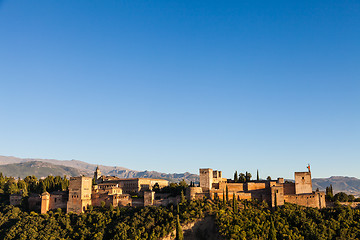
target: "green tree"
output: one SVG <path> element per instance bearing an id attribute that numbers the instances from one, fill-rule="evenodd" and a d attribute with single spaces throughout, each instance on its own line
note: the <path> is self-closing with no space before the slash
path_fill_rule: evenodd
<path id="1" fill-rule="evenodd" d="M 183 190 L 181 192 L 181 202 L 182 204 L 186 202 L 186 198 L 185 198 Z"/>
<path id="2" fill-rule="evenodd" d="M 245 178 L 246 176 L 246 182 L 249 182 L 250 181 L 252 177 L 251 173 L 247 172 L 246 173 Z"/>
<path id="3" fill-rule="evenodd" d="M 223 205 L 224 207 L 225 205 L 225 193 L 223 189 L 223 203 L 222 201 Z"/>
<path id="4" fill-rule="evenodd" d="M 257 181 L 261 180 L 259 178 L 259 172 L 257 168 Z"/>
<path id="5" fill-rule="evenodd" d="M 179 240 L 183 240 L 183 233 L 179 218 L 179 215 L 177 215 L 176 226 L 176 238 L 174 239 Z"/>
<path id="6" fill-rule="evenodd" d="M 238 182 L 242 183 L 246 182 L 246 179 L 245 174 L 241 173 L 239 175 Z"/>
<path id="7" fill-rule="evenodd" d="M 229 202 L 229 194 L 228 187 L 226 184 L 226 202 Z"/>
<path id="8" fill-rule="evenodd" d="M 233 200 L 232 198 L 233 202 L 233 209 L 234 213 L 237 213 L 237 200 L 234 192 L 233 194 Z"/>
<path id="9" fill-rule="evenodd" d="M 158 183 L 156 182 L 153 187 L 152 190 L 156 192 L 159 192 L 160 191 L 160 187 Z"/>
<path id="10" fill-rule="evenodd" d="M 270 229 L 269 238 L 271 240 L 277 240 L 276 231 L 274 224 L 274 222 L 275 221 L 271 220 L 271 225 Z"/>
<path id="11" fill-rule="evenodd" d="M 234 176 L 234 181 L 235 183 L 238 182 L 238 175 L 237 171 L 235 171 Z"/>
<path id="12" fill-rule="evenodd" d="M 348 200 L 348 195 L 346 193 L 342 192 L 335 194 L 334 199 L 334 201 L 345 202 L 349 201 Z"/>
<path id="13" fill-rule="evenodd" d="M 6 182 L 4 186 L 4 191 L 5 193 L 10 195 L 11 194 L 18 193 L 19 191 L 19 190 L 14 178 L 10 177 L 12 178 L 9 178 Z"/>

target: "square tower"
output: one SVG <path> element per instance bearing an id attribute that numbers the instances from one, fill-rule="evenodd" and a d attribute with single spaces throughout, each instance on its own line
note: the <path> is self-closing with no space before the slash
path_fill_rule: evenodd
<path id="1" fill-rule="evenodd" d="M 311 172 L 295 172 L 295 194 L 303 194 L 312 193 L 312 187 Z"/>
<path id="2" fill-rule="evenodd" d="M 91 205 L 91 200 L 92 182 L 92 178 L 88 177 L 80 176 L 82 177 L 72 177 L 70 178 L 69 187 L 69 199 L 67 205 L 67 212 L 71 212 L 80 213 L 84 212 L 84 210 L 86 210 L 88 205 Z"/>
<path id="3" fill-rule="evenodd" d="M 199 169 L 200 175 L 200 187 L 204 189 L 205 190 L 211 190 L 213 181 L 213 169 L 207 168 L 203 169 Z"/>

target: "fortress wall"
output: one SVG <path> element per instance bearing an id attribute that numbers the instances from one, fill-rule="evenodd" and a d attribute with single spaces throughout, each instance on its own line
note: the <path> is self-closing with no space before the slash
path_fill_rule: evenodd
<path id="1" fill-rule="evenodd" d="M 235 195 L 238 200 L 248 200 L 252 199 L 252 194 L 250 193 L 240 192 L 236 192 Z M 224 199 L 223 198 L 223 192 L 218 192 L 214 194 L 217 194 L 220 200 Z M 233 192 L 229 192 L 228 199 L 231 200 L 233 199 Z M 226 195 L 225 198 L 226 200 Z"/>
<path id="2" fill-rule="evenodd" d="M 287 202 L 304 206 L 308 207 L 321 208 L 326 207 L 325 198 L 325 193 L 318 192 L 318 193 L 311 194 L 291 195 L 285 195 L 284 198 L 285 202 Z"/>
<path id="3" fill-rule="evenodd" d="M 62 209 L 66 209 L 67 207 L 68 198 L 67 194 L 50 194 L 50 198 L 49 209 L 58 209 L 58 208 Z"/>
<path id="4" fill-rule="evenodd" d="M 284 183 L 284 195 L 288 195 L 295 194 L 295 183 Z"/>
<path id="5" fill-rule="evenodd" d="M 258 190 L 267 188 L 266 187 L 266 183 L 264 182 L 258 182 L 260 183 L 254 182 L 248 182 L 247 181 L 246 186 L 247 191 Z"/>
<path id="6" fill-rule="evenodd" d="M 237 192 L 240 191 L 244 191 L 244 183 L 228 183 L 223 182 L 219 183 L 219 185 L 218 189 L 224 189 L 225 191 L 226 187 L 227 186 L 228 186 L 228 190 L 231 191 Z"/>
<path id="7" fill-rule="evenodd" d="M 155 192 L 153 191 L 145 191 L 144 194 L 144 206 L 148 206 L 153 205 L 155 197 Z"/>
<path id="8" fill-rule="evenodd" d="M 21 204 L 22 200 L 22 195 L 20 194 L 11 194 L 9 198 L 10 200 L 10 205 L 17 206 Z"/>
<path id="9" fill-rule="evenodd" d="M 285 196 L 284 195 L 283 186 L 272 186 L 271 189 L 271 207 L 281 206 L 284 205 L 284 200 Z"/>
<path id="10" fill-rule="evenodd" d="M 261 201 L 265 201 L 269 202 L 271 201 L 271 197 L 270 190 L 269 188 L 265 189 L 262 189 L 250 191 L 251 197 L 254 199 Z"/>
<path id="11" fill-rule="evenodd" d="M 195 199 L 197 194 L 202 193 L 202 188 L 200 187 L 190 187 L 186 189 L 186 197 L 190 200 Z"/>

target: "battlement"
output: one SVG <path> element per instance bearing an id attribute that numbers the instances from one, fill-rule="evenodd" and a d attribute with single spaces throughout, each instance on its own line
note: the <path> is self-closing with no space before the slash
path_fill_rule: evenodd
<path id="1" fill-rule="evenodd" d="M 310 168 L 308 165 L 309 172 L 295 172 L 295 183 L 285 183 L 284 178 L 278 178 L 277 180 L 253 181 L 242 183 L 228 182 L 226 178 L 222 178 L 221 171 L 210 169 L 212 168 L 204 168 L 200 169 L 200 187 L 190 189 L 189 194 L 190 199 L 200 198 L 206 196 L 210 198 L 221 197 L 226 192 L 228 192 L 228 198 L 230 198 L 234 195 L 238 199 L 257 199 L 261 201 L 266 201 L 273 207 L 283 205 L 285 201 L 305 206 L 322 208 L 325 207 L 325 200 L 324 193 L 317 192 L 315 193 L 312 192 L 312 184 Z"/>

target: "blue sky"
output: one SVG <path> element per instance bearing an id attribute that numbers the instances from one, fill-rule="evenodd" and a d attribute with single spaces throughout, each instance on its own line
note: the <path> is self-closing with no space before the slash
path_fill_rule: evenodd
<path id="1" fill-rule="evenodd" d="M 360 1 L 113 1 L 45 1 L 0 1 L 0 155 L 39 158 L 76 159 L 97 164 L 124 166 L 131 169 L 198 173 L 198 168 L 207 167 L 222 170 L 226 177 L 232 177 L 234 171 L 255 173 L 258 168 L 262 177 L 292 177 L 294 171 L 303 171 L 310 162 L 314 178 L 335 175 L 346 175 L 360 177 L 360 30 Z"/>

